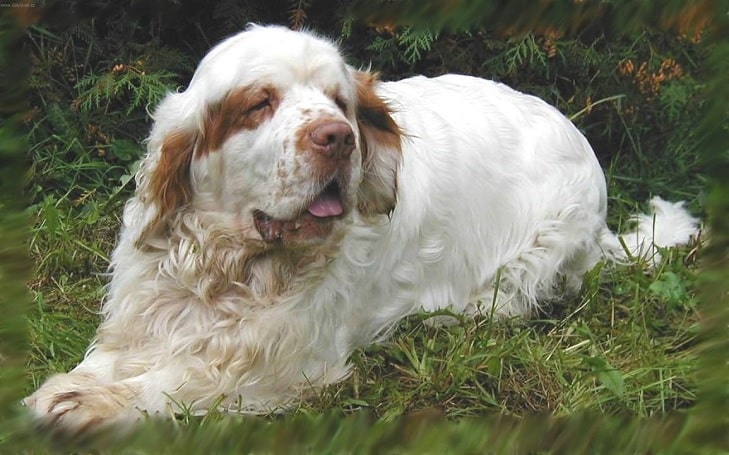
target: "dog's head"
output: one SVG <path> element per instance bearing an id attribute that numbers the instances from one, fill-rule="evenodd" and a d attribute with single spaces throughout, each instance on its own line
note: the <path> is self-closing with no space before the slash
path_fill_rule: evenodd
<path id="1" fill-rule="evenodd" d="M 148 144 L 148 153 L 137 176 L 137 199 L 143 208 L 137 244 L 152 236 L 162 234 L 176 216 L 187 210 L 216 213 L 236 223 L 238 230 L 266 247 L 295 248 L 324 242 L 343 227 L 354 212 L 365 217 L 391 212 L 396 201 L 396 177 L 401 148 L 401 133 L 386 103 L 375 92 L 377 77 L 371 73 L 354 70 L 346 64 L 335 45 L 310 33 L 293 31 L 280 27 L 252 27 L 220 43 L 203 58 L 186 91 L 167 95 L 153 114 L 155 123 Z"/>

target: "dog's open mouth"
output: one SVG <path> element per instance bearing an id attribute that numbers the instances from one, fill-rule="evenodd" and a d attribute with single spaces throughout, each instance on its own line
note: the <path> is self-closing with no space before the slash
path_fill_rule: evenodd
<path id="1" fill-rule="evenodd" d="M 312 202 L 307 208 L 308 213 L 317 218 L 323 219 L 340 216 L 344 211 L 344 204 L 343 204 L 341 187 L 339 181 L 335 179 L 330 182 L 324 189 Z"/>
<path id="2" fill-rule="evenodd" d="M 331 232 L 333 221 L 345 214 L 346 210 L 345 199 L 343 194 L 342 183 L 337 179 L 332 179 L 312 201 L 305 205 L 298 217 L 286 220 L 276 219 L 261 210 L 254 210 L 253 215 L 255 227 L 265 242 L 289 244 L 301 240 L 306 240 L 325 237 Z"/>

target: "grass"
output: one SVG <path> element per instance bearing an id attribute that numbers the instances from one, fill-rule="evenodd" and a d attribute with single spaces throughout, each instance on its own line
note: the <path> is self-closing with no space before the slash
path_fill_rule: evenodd
<path id="1" fill-rule="evenodd" d="M 690 288 L 692 272 L 676 262 L 675 254 L 670 264 L 656 275 L 647 277 L 639 268 L 603 270 L 590 276 L 581 297 L 548 309 L 541 318 L 531 320 L 465 321 L 451 327 L 430 327 L 421 323 L 424 317 L 414 317 L 402 324 L 389 342 L 355 354 L 356 371 L 349 381 L 329 389 L 317 400 L 306 405 L 309 410 L 340 408 L 348 411 L 365 408 L 384 419 L 429 408 L 449 417 L 477 416 L 492 412 L 521 416 L 546 412 L 559 417 L 586 410 L 646 416 L 687 407 L 694 401 L 695 381 L 693 375 L 694 356 L 691 352 L 698 317 Z"/>
<path id="2" fill-rule="evenodd" d="M 461 320 L 454 325 L 433 327 L 423 322 L 429 315 L 417 315 L 403 321 L 387 342 L 354 353 L 352 360 L 355 367 L 349 379 L 304 402 L 291 414 L 258 419 L 277 425 L 333 415 L 357 421 L 363 414 L 371 425 L 398 421 L 404 416 L 427 416 L 458 422 L 465 418 L 499 414 L 520 418 L 534 415 L 569 416 L 585 412 L 624 416 L 649 417 L 685 410 L 695 403 L 697 387 L 695 351 L 698 315 L 694 284 L 698 272 L 689 247 L 667 252 L 662 266 L 648 273 L 642 266 L 599 266 L 587 276 L 580 296 L 551 304 L 532 320 Z M 29 244 L 36 271 L 31 287 L 34 304 L 28 317 L 31 348 L 26 371 L 28 394 L 52 373 L 67 371 L 81 359 L 99 321 L 96 310 L 104 289 L 107 256 L 114 244 L 121 204 L 113 202 L 107 211 L 98 192 L 81 201 L 49 197 L 32 208 L 37 219 Z M 181 416 L 175 424 L 192 432 L 200 428 L 250 424 L 250 419 L 214 414 L 205 417 Z"/>

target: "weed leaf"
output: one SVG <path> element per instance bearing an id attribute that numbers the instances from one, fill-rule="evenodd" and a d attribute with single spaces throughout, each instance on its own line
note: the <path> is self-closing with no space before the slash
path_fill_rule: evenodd
<path id="1" fill-rule="evenodd" d="M 649 289 L 655 296 L 669 303 L 675 307 L 680 307 L 687 298 L 687 294 L 685 288 L 678 275 L 672 272 L 663 272 L 657 280 L 650 284 Z"/>
<path id="2" fill-rule="evenodd" d="M 588 357 L 585 360 L 595 374 L 600 383 L 613 393 L 616 397 L 622 397 L 625 391 L 624 379 L 621 373 L 613 367 L 604 359 L 597 357 Z"/>

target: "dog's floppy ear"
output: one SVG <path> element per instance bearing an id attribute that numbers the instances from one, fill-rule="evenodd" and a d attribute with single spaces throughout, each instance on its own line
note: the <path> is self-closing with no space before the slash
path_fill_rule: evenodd
<path id="1" fill-rule="evenodd" d="M 397 174 L 401 158 L 402 131 L 392 117 L 392 110 L 382 98 L 377 95 L 375 87 L 379 80 L 375 73 L 360 71 L 353 71 L 357 89 L 357 106 L 356 113 L 361 142 L 363 177 L 359 193 L 358 208 L 363 215 L 388 214 L 394 209 L 396 203 L 397 183 Z"/>
<path id="2" fill-rule="evenodd" d="M 164 232 L 168 225 L 169 220 L 179 208 L 189 203 L 192 197 L 192 188 L 190 178 L 190 167 L 195 147 L 196 134 L 181 129 L 177 129 L 165 134 L 159 144 L 154 141 L 150 141 L 148 154 L 143 161 L 137 174 L 137 183 L 136 200 L 141 206 L 141 228 L 138 236 L 135 240 L 137 247 L 141 247 L 150 236 Z"/>

